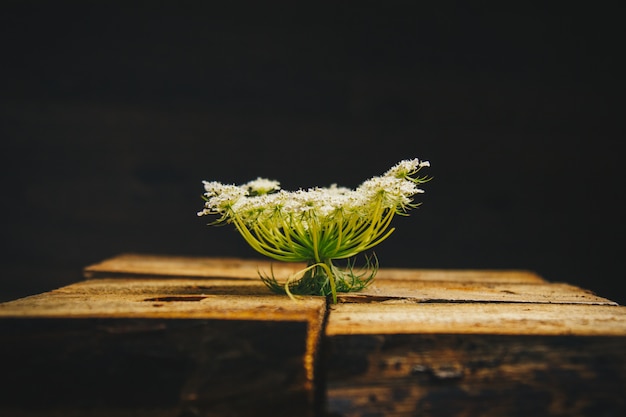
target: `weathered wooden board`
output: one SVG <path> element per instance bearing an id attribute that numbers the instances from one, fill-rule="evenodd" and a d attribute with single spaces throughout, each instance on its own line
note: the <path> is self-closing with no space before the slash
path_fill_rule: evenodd
<path id="1" fill-rule="evenodd" d="M 294 263 L 272 262 L 266 259 L 219 258 L 205 257 L 179 256 L 169 256 L 127 253 L 110 258 L 84 268 L 85 278 L 116 277 L 122 277 L 127 278 L 134 275 L 156 277 L 191 277 L 214 278 L 249 279 L 258 279 L 259 272 L 266 273 L 272 271 L 279 277 L 287 277 L 305 267 L 304 263 Z M 409 280 L 459 282 L 468 283 L 475 282 L 498 283 L 541 283 L 546 281 L 533 272 L 517 270 L 467 270 L 388 268 L 383 267 L 378 271 L 377 279 L 386 280 Z"/>
<path id="2" fill-rule="evenodd" d="M 117 277 L 118 276 L 127 278 L 134 275 L 156 277 L 190 277 L 213 278 L 248 279 L 258 280 L 259 272 L 268 273 L 273 270 L 276 276 L 288 276 L 307 266 L 299 263 L 289 263 L 273 262 L 263 259 L 220 258 L 181 256 L 165 256 L 127 253 L 119 255 L 89 266 L 84 269 L 85 278 Z"/>
<path id="3" fill-rule="evenodd" d="M 451 298 L 456 302 L 420 302 L 413 298 L 394 298 L 393 284 L 378 282 L 379 287 L 388 290 L 389 298 L 379 297 L 370 301 L 345 303 L 332 306 L 325 331 L 326 360 L 327 408 L 330 415 L 351 417 L 376 415 L 393 416 L 567 416 L 626 415 L 626 308 L 610 302 L 590 304 L 575 297 L 568 304 L 557 286 L 551 298 L 537 298 L 532 290 L 527 300 L 490 302 L 458 299 L 456 295 L 437 298 Z M 537 284 L 541 289 L 550 288 L 550 284 Z M 576 288 L 566 288 L 568 292 L 576 293 Z"/>
<path id="4" fill-rule="evenodd" d="M 0 304 L 0 364 L 5 385 L 0 392 L 0 416 L 181 416 L 314 415 L 316 408 L 315 359 L 326 308 L 324 298 L 307 297 L 296 303 L 284 296 L 271 295 L 260 282 L 224 280 L 180 279 L 89 279 L 48 293 Z"/>
<path id="5" fill-rule="evenodd" d="M 44 294 L 0 304 L 0 358 L 5 386 L 0 389 L 0 416 L 292 416 L 414 416 L 515 416 L 626 415 L 626 308 L 570 284 L 550 282 L 527 270 L 422 270 L 381 268 L 374 283 L 361 293 L 341 294 L 336 306 L 321 297 L 303 297 L 298 303 L 285 296 L 271 294 L 258 277 L 259 270 L 287 278 L 305 265 L 273 263 L 266 260 L 124 254 L 85 268 L 85 281 Z"/>
<path id="6" fill-rule="evenodd" d="M 332 306 L 325 331 L 327 336 L 343 335 L 426 334 L 471 334 L 559 336 L 567 335 L 578 336 L 626 336 L 626 307 L 571 304 L 488 303 L 405 303 L 399 304 L 369 303 L 367 304 L 340 304 Z"/>
<path id="7" fill-rule="evenodd" d="M 361 292 L 340 295 L 342 302 L 365 302 L 389 300 L 405 300 L 425 302 L 444 301 L 458 301 L 462 302 L 477 301 L 543 303 L 577 303 L 614 305 L 615 303 L 574 286 L 560 283 L 550 283 L 530 271 L 466 270 L 422 270 L 390 268 L 381 268 L 373 285 Z M 250 259 L 187 257 L 182 256 L 170 257 L 135 254 L 124 254 L 85 268 L 86 278 L 103 277 L 140 277 L 183 278 L 196 277 L 217 279 L 250 280 L 259 283 L 259 272 L 273 271 L 277 277 L 288 277 L 306 265 L 298 263 L 284 263 Z M 237 284 L 220 283 L 219 285 L 232 286 Z"/>
<path id="8" fill-rule="evenodd" d="M 388 268 L 382 267 L 377 274 L 377 279 L 382 280 L 407 280 L 449 282 L 474 283 L 525 283 L 529 284 L 534 283 L 543 283 L 546 281 L 535 273 L 530 271 L 516 270 L 470 270 L 448 269 L 420 269 L 398 268 Z"/>
<path id="9" fill-rule="evenodd" d="M 402 303 L 427 302 L 491 302 L 524 303 L 589 304 L 606 305 L 616 305 L 616 303 L 575 286 L 561 283 L 538 282 L 534 283 L 506 282 L 465 282 L 459 281 L 403 280 L 378 278 L 371 286 L 358 293 L 351 293 L 341 294 L 340 298 L 343 303 L 351 303 L 381 301 Z"/>
<path id="10" fill-rule="evenodd" d="M 385 334 L 333 335 L 327 339 L 327 406 L 329 415 L 350 417 L 363 416 L 524 416 L 626 416 L 626 360 L 624 336 L 589 337 L 499 334 L 406 334 Z"/>

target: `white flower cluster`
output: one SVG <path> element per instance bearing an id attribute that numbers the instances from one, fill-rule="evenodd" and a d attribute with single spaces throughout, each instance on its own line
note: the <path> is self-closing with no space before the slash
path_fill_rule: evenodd
<path id="1" fill-rule="evenodd" d="M 380 216 L 389 210 L 403 212 L 415 206 L 412 202 L 413 195 L 424 192 L 417 185 L 427 181 L 426 177 L 415 176 L 421 168 L 430 166 L 428 161 L 421 161 L 417 159 L 402 160 L 383 175 L 366 180 L 354 190 L 334 185 L 325 188 L 319 187 L 306 190 L 286 191 L 281 189 L 279 182 L 261 178 L 249 182 L 240 186 L 224 184 L 214 181 L 203 181 L 205 192 L 205 207 L 197 216 L 212 215 L 222 216 L 218 221 L 230 221 L 236 218 L 245 224 L 271 221 L 278 227 L 291 227 L 293 220 L 303 223 L 305 228 L 312 220 L 321 226 L 328 222 L 336 222 L 338 216 L 345 220 L 355 216 L 365 218 Z"/>

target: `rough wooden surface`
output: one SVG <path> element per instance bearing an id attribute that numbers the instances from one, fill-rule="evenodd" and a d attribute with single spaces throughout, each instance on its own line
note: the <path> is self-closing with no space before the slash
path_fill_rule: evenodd
<path id="1" fill-rule="evenodd" d="M 567 304 L 489 303 L 442 303 L 412 304 L 408 303 L 394 304 L 377 303 L 359 304 L 339 304 L 331 308 L 326 329 L 326 335 L 363 334 L 467 334 L 527 335 L 626 336 L 626 308 L 619 306 L 607 306 Z"/>
<path id="2" fill-rule="evenodd" d="M 306 297 L 295 303 L 285 296 L 271 295 L 259 281 L 235 280 L 116 278 L 83 281 L 51 292 L 0 304 L 0 359 L 6 387 L 0 391 L 0 415 L 49 416 L 152 416 L 211 415 L 230 416 L 264 415 L 271 416 L 314 415 L 318 403 L 315 380 L 316 354 L 326 309 L 324 298 Z"/>
<path id="3" fill-rule="evenodd" d="M 249 319 L 291 321 L 309 321 L 316 320 L 325 307 L 325 299 L 317 297 L 304 297 L 298 302 L 294 302 L 287 297 L 273 294 L 258 280 L 253 280 L 157 279 L 131 277 L 131 278 L 94 279 L 77 283 L 46 293 L 32 296 L 0 304 L 0 317 L 150 317 L 240 319 Z"/>
<path id="4" fill-rule="evenodd" d="M 596 416 L 626 416 L 626 308 L 575 286 L 532 278 L 532 274 L 463 272 L 449 271 L 438 280 L 411 279 L 407 270 L 400 276 L 378 278 L 371 287 L 358 294 L 341 294 L 339 304 L 331 306 L 325 331 L 325 367 L 327 390 L 327 410 L 330 416 Z"/>
<path id="5" fill-rule="evenodd" d="M 17 416 L 173 416 L 274 416 L 313 415 L 315 405 L 303 360 L 306 354 L 307 324 L 299 321 L 278 322 L 274 321 L 165 318 L 56 318 L 0 319 L 1 338 L 0 351 L 3 384 L 0 393 L 0 415 L 8 417 Z"/>
<path id="6" fill-rule="evenodd" d="M 536 303 L 618 305 L 614 302 L 569 284 L 541 282 L 536 283 L 504 282 L 423 281 L 406 279 L 402 280 L 379 278 L 368 288 L 358 293 L 351 293 L 341 294 L 341 299 L 343 303 L 378 301 L 413 303 L 418 302 L 482 302 L 538 304 Z"/>
<path id="7" fill-rule="evenodd" d="M 190 277 L 209 278 L 258 279 L 260 271 L 265 273 L 273 270 L 278 277 L 286 277 L 305 267 L 304 263 L 292 263 L 272 262 L 266 259 L 216 258 L 211 257 L 169 256 L 129 253 L 125 253 L 102 261 L 86 267 L 84 273 L 86 278 L 111 277 L 127 277 L 135 275 L 146 277 Z M 496 283 L 544 283 L 544 279 L 531 271 L 513 270 L 467 270 L 431 269 L 381 268 L 376 277 L 381 280 L 406 280 L 456 282 L 469 283 L 473 282 Z"/>
<path id="8" fill-rule="evenodd" d="M 274 271 L 277 276 L 287 276 L 305 267 L 305 264 L 273 262 L 263 259 L 220 258 L 181 256 L 165 256 L 127 253 L 116 256 L 86 267 L 84 271 L 85 278 L 114 277 L 127 277 L 135 275 L 146 277 L 189 277 L 212 278 L 249 279 L 258 280 L 259 271 L 266 272 Z"/>
<path id="9" fill-rule="evenodd" d="M 448 269 L 420 269 L 398 268 L 388 268 L 382 267 L 376 277 L 381 280 L 406 280 L 423 281 L 452 282 L 471 283 L 475 282 L 484 283 L 507 283 L 511 284 L 516 283 L 542 283 L 546 282 L 543 278 L 531 271 L 516 270 L 470 270 Z"/>
<path id="10" fill-rule="evenodd" d="M 329 415 L 350 417 L 363 416 L 534 416 L 624 416 L 626 409 L 626 358 L 624 337 L 595 337 L 470 334 L 384 334 L 334 335 L 327 340 L 327 391 Z"/>
<path id="11" fill-rule="evenodd" d="M 374 284 L 360 293 L 340 294 L 339 304 L 331 305 L 322 297 L 303 297 L 298 303 L 285 296 L 270 294 L 258 277 L 259 270 L 286 277 L 305 265 L 272 263 L 262 260 L 124 254 L 85 268 L 86 280 L 54 291 L 0 304 L 0 357 L 6 388 L 0 391 L 0 416 L 223 416 L 262 415 L 389 416 L 623 416 L 626 410 L 626 308 L 570 284 L 550 282 L 529 271 L 380 269 Z"/>

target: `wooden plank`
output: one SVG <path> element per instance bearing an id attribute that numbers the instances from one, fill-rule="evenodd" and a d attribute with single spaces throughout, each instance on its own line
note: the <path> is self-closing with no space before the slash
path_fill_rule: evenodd
<path id="1" fill-rule="evenodd" d="M 587 304 L 608 305 L 617 305 L 616 303 L 575 286 L 562 283 L 551 283 L 543 281 L 533 283 L 507 282 L 502 281 L 498 282 L 426 281 L 420 280 L 376 279 L 371 286 L 358 293 L 346 293 L 339 295 L 342 303 L 367 303 L 373 301 L 402 302 L 406 303 L 423 302 L 492 302 L 525 303 Z"/>
<path id="2" fill-rule="evenodd" d="M 549 336 L 564 335 L 587 336 L 626 336 L 626 307 L 577 304 L 486 303 L 405 303 L 401 304 L 367 303 L 336 304 L 331 308 L 326 329 L 326 336 L 344 335 L 425 334 L 486 334 L 509 335 L 542 335 Z"/>
<path id="3" fill-rule="evenodd" d="M 283 321 L 312 320 L 325 305 L 325 299 L 318 297 L 306 297 L 295 303 L 287 297 L 273 294 L 258 280 L 252 281 L 187 279 L 114 278 L 88 280 L 80 282 L 46 293 L 32 296 L 0 304 L 0 317 L 149 317 L 239 319 L 279 320 Z"/>
<path id="4" fill-rule="evenodd" d="M 329 414 L 351 417 L 375 415 L 404 416 L 478 415 L 483 416 L 626 415 L 626 308 L 606 300 L 599 300 L 584 290 L 563 284 L 499 284 L 438 282 L 411 282 L 379 280 L 364 294 L 342 295 L 340 304 L 331 306 L 325 331 L 326 408 Z M 505 290 L 504 298 L 491 296 L 490 290 L 496 293 Z"/>
<path id="5" fill-rule="evenodd" d="M 49 416 L 92 416 L 269 415 L 314 415 L 319 394 L 316 390 L 316 356 L 326 309 L 325 298 L 307 297 L 295 302 L 286 297 L 272 294 L 258 281 L 183 279 L 94 279 L 71 285 L 51 292 L 0 304 L 0 359 L 3 372 L 2 381 L 12 381 L 0 394 L 0 415 Z"/>
<path id="6" fill-rule="evenodd" d="M 297 263 L 271 262 L 265 259 L 255 259 L 199 257 L 185 256 L 171 256 L 129 253 L 118 255 L 89 266 L 84 269 L 85 278 L 119 277 L 127 277 L 135 275 L 157 277 L 190 277 L 213 278 L 248 279 L 259 279 L 259 271 L 267 273 L 273 270 L 277 276 L 288 276 L 305 267 L 305 264 Z"/>
<path id="7" fill-rule="evenodd" d="M 599 337 L 469 334 L 361 334 L 356 335 L 334 335 L 327 340 L 327 409 L 329 415 L 351 417 L 374 416 L 508 416 L 626 416 L 626 370 L 625 337 Z"/>
<path id="8" fill-rule="evenodd" d="M 424 302 L 429 301 L 468 301 L 578 303 L 615 305 L 615 303 L 568 284 L 549 283 L 532 272 L 512 270 L 438 270 L 388 269 L 380 268 L 373 285 L 361 292 L 340 295 L 343 302 L 366 302 L 385 299 L 407 300 Z M 273 271 L 278 277 L 287 277 L 302 268 L 305 264 L 273 262 L 255 259 L 220 258 L 144 255 L 139 254 L 123 254 L 85 268 L 85 277 L 127 277 L 131 276 L 181 278 L 197 277 L 217 279 L 230 278 L 238 280 L 247 279 L 259 282 L 259 271 Z"/>
<path id="9" fill-rule="evenodd" d="M 258 277 L 258 272 L 273 269 L 277 276 L 288 276 L 305 265 L 273 263 L 266 260 L 124 254 L 85 268 L 85 281 L 47 293 L 0 304 L 0 359 L 9 388 L 0 391 L 0 415 L 47 416 L 314 415 L 360 416 L 447 415 L 626 415 L 626 309 L 613 302 L 570 284 L 550 282 L 527 270 L 421 270 L 381 268 L 374 283 L 361 293 L 340 294 L 338 305 L 327 306 L 324 297 L 304 297 L 298 303 L 282 295 L 271 294 Z"/>
<path id="10" fill-rule="evenodd" d="M 432 281 L 441 282 L 484 283 L 545 283 L 544 279 L 532 271 L 516 270 L 469 270 L 447 269 L 421 269 L 399 268 L 386 268 L 382 267 L 379 271 L 376 277 L 379 280 L 403 280 Z"/>
<path id="11" fill-rule="evenodd" d="M 287 277 L 305 267 L 304 263 L 294 263 L 274 262 L 264 259 L 219 258 L 209 257 L 174 256 L 129 253 L 118 255 L 89 266 L 84 269 L 85 278 L 100 278 L 140 276 L 163 277 L 191 277 L 214 278 L 249 279 L 258 279 L 260 271 L 266 273 L 273 270 L 277 277 Z M 534 272 L 517 270 L 466 270 L 434 269 L 380 268 L 376 279 L 391 280 L 445 281 L 469 283 L 470 282 L 510 283 L 541 283 L 545 281 Z"/>

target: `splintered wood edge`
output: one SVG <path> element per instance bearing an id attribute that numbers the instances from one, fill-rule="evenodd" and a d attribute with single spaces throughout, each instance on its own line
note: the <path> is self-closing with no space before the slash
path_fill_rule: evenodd
<path id="1" fill-rule="evenodd" d="M 339 304 L 331 307 L 325 332 L 326 336 L 347 335 L 407 334 L 474 334 L 525 335 L 626 336 L 626 307 L 616 306 L 597 306 L 566 304 L 467 303 L 388 304 L 379 303 L 375 304 Z"/>
<path id="2" fill-rule="evenodd" d="M 250 259 L 227 257 L 208 257 L 174 256 L 127 253 L 115 256 L 84 268 L 83 273 L 86 278 L 128 277 L 129 275 L 159 277 L 194 277 L 217 278 L 246 279 L 259 279 L 259 273 L 269 274 L 274 273 L 278 277 L 287 277 L 303 269 L 307 264 L 301 263 L 274 262 L 264 259 Z M 545 283 L 544 279 L 532 271 L 518 270 L 478 270 L 384 268 L 379 269 L 376 279 L 393 280 L 457 281 L 468 282 Z"/>

